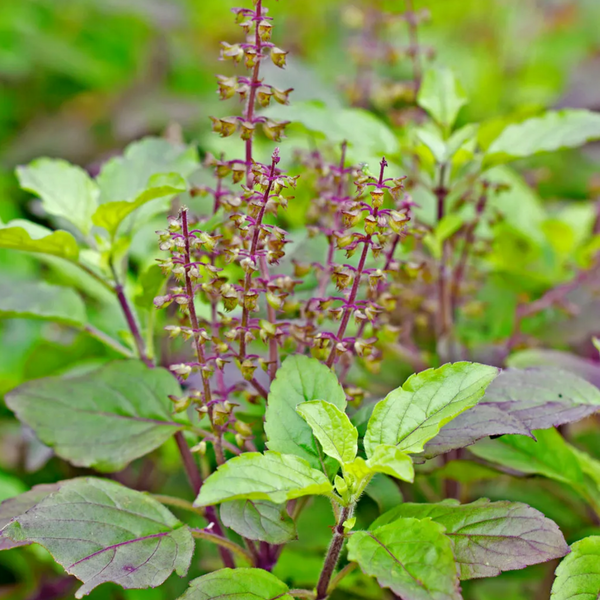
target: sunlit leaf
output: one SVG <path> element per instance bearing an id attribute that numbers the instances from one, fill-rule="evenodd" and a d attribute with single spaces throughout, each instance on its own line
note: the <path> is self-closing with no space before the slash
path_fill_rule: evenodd
<path id="1" fill-rule="evenodd" d="M 327 477 L 321 472 L 311 468 L 306 461 L 295 456 L 270 451 L 263 454 L 253 452 L 243 454 L 230 460 L 218 468 L 204 483 L 196 502 L 196 506 L 207 506 L 238 499 L 266 500 L 279 504 L 301 496 L 327 494 L 333 490 Z"/>
<path id="2" fill-rule="evenodd" d="M 88 234 L 92 225 L 91 217 L 95 210 L 97 205 L 99 194 L 98 186 L 84 170 L 63 160 L 46 158 L 41 158 L 34 161 L 29 166 L 17 168 L 17 175 L 22 188 L 41 197 L 43 209 L 49 214 L 61 217 L 72 223 L 84 234 Z"/>
<path id="3" fill-rule="evenodd" d="M 356 457 L 358 446 L 358 431 L 352 424 L 347 415 L 332 403 L 317 400 L 299 404 L 296 410 L 310 426 L 316 438 L 320 442 L 324 452 L 342 465 L 347 462 L 351 462 Z"/>
<path id="4" fill-rule="evenodd" d="M 445 365 L 438 369 L 430 369 L 412 376 L 399 388 L 393 391 L 382 401 L 377 404 L 372 414 L 364 441 L 367 455 L 371 456 L 379 444 L 395 445 L 402 451 L 408 453 L 417 453 L 422 451 L 425 443 L 436 436 L 442 427 L 463 412 L 477 404 L 483 395 L 486 388 L 498 374 L 498 369 L 475 363 L 462 362 Z"/>
<path id="5" fill-rule="evenodd" d="M 571 552 L 561 563 L 556 570 L 556 578 L 552 587 L 551 600 L 597 600 L 600 595 L 600 549 L 600 536 L 591 536 L 574 543 L 571 547 Z"/>
<path id="6" fill-rule="evenodd" d="M 600 139 L 600 113 L 584 110 L 565 109 L 558 111 L 550 111 L 539 117 L 532 118 L 516 124 L 509 125 L 494 141 L 485 153 L 484 166 L 490 166 L 521 158 L 532 156 L 539 153 L 555 151 L 565 148 L 576 148 L 594 140 Z"/>
<path id="7" fill-rule="evenodd" d="M 429 519 L 402 518 L 371 531 L 357 531 L 351 537 L 348 544 L 348 559 L 357 563 L 365 574 L 376 577 L 381 586 L 388 588 L 401 597 L 417 600 L 461 600 L 460 589 L 450 539 L 444 535 L 444 527 Z"/>
<path id="8" fill-rule="evenodd" d="M 499 572 L 518 569 L 564 556 L 568 551 L 568 547 L 557 525 L 538 511 L 522 503 L 506 502 L 491 502 L 485 498 L 469 504 L 461 504 L 457 501 L 449 500 L 436 504 L 421 504 L 405 503 L 378 518 L 372 525 L 373 529 L 392 523 L 397 519 L 412 518 L 422 519 L 429 518 L 444 526 L 452 545 L 454 557 L 459 569 L 460 579 L 467 579 L 498 576 Z"/>
<path id="9" fill-rule="evenodd" d="M 319 361 L 300 355 L 294 355 L 287 358 L 277 372 L 277 376 L 271 384 L 265 417 L 265 432 L 267 436 L 267 447 L 271 450 L 288 454 L 294 454 L 308 461 L 312 467 L 320 469 L 322 465 L 320 455 L 320 450 L 310 427 L 295 410 L 300 403 L 316 400 L 322 400 L 336 406 L 342 412 L 346 407 L 346 396 L 334 373 Z"/>
<path id="10" fill-rule="evenodd" d="M 190 587 L 179 600 L 294 600 L 292 596 L 287 593 L 289 589 L 285 584 L 272 574 L 262 569 L 243 568 L 234 569 L 222 569 L 205 575 L 190 582 Z"/>
<path id="11" fill-rule="evenodd" d="M 451 129 L 455 122 L 461 108 L 468 102 L 467 97 L 460 83 L 449 68 L 430 68 L 425 73 L 417 100 L 419 105 L 424 109 L 441 125 L 446 128 Z"/>

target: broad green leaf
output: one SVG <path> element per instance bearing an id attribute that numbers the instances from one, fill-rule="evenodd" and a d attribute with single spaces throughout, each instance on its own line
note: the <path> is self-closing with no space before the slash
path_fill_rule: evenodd
<path id="1" fill-rule="evenodd" d="M 564 556 L 568 551 L 568 547 L 557 525 L 538 511 L 525 504 L 505 501 L 491 502 L 485 498 L 472 503 L 461 505 L 458 501 L 449 500 L 436 504 L 403 504 L 378 518 L 372 525 L 373 529 L 392 523 L 398 519 L 412 518 L 421 519 L 429 518 L 445 527 L 447 536 L 451 541 L 455 560 L 458 566 L 460 579 L 467 579 L 496 576 L 503 571 L 520 569 Z"/>
<path id="2" fill-rule="evenodd" d="M 108 202 L 100 205 L 92 217 L 94 224 L 107 230 L 112 238 L 115 236 L 120 225 L 130 214 L 145 204 L 153 200 L 180 193 L 185 192 L 187 188 L 185 180 L 179 175 L 175 173 L 159 174 L 154 175 L 148 180 L 146 189 L 142 192 L 133 201 L 118 201 Z"/>
<path id="3" fill-rule="evenodd" d="M 569 446 L 555 429 L 533 431 L 536 439 L 532 439 L 521 435 L 507 435 L 494 440 L 483 440 L 472 446 L 468 450 L 479 457 L 504 467 L 524 473 L 541 475 L 577 487 L 583 485 L 584 481 L 583 473 L 579 462 Z"/>
<path id="4" fill-rule="evenodd" d="M 81 232 L 87 235 L 91 229 L 92 223 L 91 217 L 95 210 L 97 205 L 99 194 L 98 186 L 84 170 L 63 160 L 58 159 L 40 158 L 25 167 L 17 167 L 17 174 L 20 185 L 23 189 L 38 195 L 41 199 L 44 210 L 49 214 L 64 218 L 75 225 Z"/>
<path id="5" fill-rule="evenodd" d="M 5 226 L 0 228 L 0 248 L 11 249 L 29 252 L 47 254 L 75 261 L 79 255 L 79 248 L 76 240 L 70 233 L 61 230 L 52 232 L 52 231 L 36 224 L 20 220 L 10 222 Z"/>
<path id="6" fill-rule="evenodd" d="M 15 519 L 2 530 L 2 535 L 16 542 L 37 543 L 43 546 L 68 573 L 75 576 L 85 584 L 76 592 L 76 598 L 82 598 L 99 585 L 109 581 L 118 583 L 121 587 L 137 589 L 160 586 L 174 570 L 182 577 L 187 573 L 194 547 L 194 542 L 190 531 L 163 506 L 149 495 L 129 489 L 115 482 L 93 478 L 80 478 L 63 483 L 58 490 Z"/>
<path id="7" fill-rule="evenodd" d="M 544 152 L 551 152 L 566 148 L 575 148 L 600 138 L 600 113 L 584 110 L 566 109 L 557 111 L 550 111 L 539 117 L 532 118 L 516 124 L 509 125 L 494 141 L 488 149 L 484 157 L 484 166 L 491 166 L 530 156 Z"/>
<path id="8" fill-rule="evenodd" d="M 106 162 L 103 166 L 97 180 L 100 187 L 100 204 L 121 201 L 133 201 L 141 195 L 148 187 L 148 183 L 151 177 L 158 174 L 179 174 L 184 179 L 198 168 L 199 164 L 196 148 L 173 144 L 165 139 L 157 138 L 146 138 L 129 145 L 122 156 L 116 157 Z"/>
<path id="9" fill-rule="evenodd" d="M 238 499 L 266 500 L 279 504 L 292 499 L 308 495 L 328 495 L 333 489 L 327 477 L 321 472 L 314 469 L 304 460 L 292 455 L 281 454 L 277 452 L 268 451 L 263 454 L 257 453 L 246 453 L 232 459 L 219 467 L 204 483 L 195 504 L 201 507 Z"/>
<path id="10" fill-rule="evenodd" d="M 13 520 L 25 513 L 51 494 L 57 491 L 61 485 L 60 483 L 36 485 L 30 490 L 12 498 L 7 499 L 0 504 L 0 532 Z M 25 541 L 16 542 L 0 534 L 0 550 L 7 550 L 20 546 L 29 544 L 31 542 Z"/>
<path id="11" fill-rule="evenodd" d="M 444 535 L 444 527 L 430 519 L 403 518 L 371 531 L 360 531 L 353 533 L 348 544 L 348 559 L 357 562 L 364 573 L 375 577 L 382 587 L 390 588 L 396 595 L 412 600 L 461 600 L 457 569 L 453 556 L 450 539 Z"/>
<path id="12" fill-rule="evenodd" d="M 21 421 L 33 429 L 40 440 L 54 449 L 59 456 L 77 466 L 89 467 L 108 472 L 121 470 L 131 461 L 148 453 L 161 445 L 183 426 L 171 417 L 171 403 L 167 396 L 181 394 L 180 386 L 166 369 L 150 369 L 139 360 L 114 361 L 92 372 L 75 377 L 50 377 L 27 382 L 6 395 L 6 403 Z"/>
<path id="13" fill-rule="evenodd" d="M 436 475 L 442 479 L 448 479 L 465 484 L 470 484 L 495 479 L 502 476 L 503 473 L 491 467 L 468 460 L 451 460 L 442 467 L 435 471 Z"/>
<path id="14" fill-rule="evenodd" d="M 230 502 L 223 503 L 220 508 L 220 513 L 223 524 L 245 538 L 267 542 L 273 544 L 282 544 L 296 538 L 295 524 L 287 512 L 285 504 L 276 504 L 267 501 L 251 500 L 235 500 Z"/>
<path id="15" fill-rule="evenodd" d="M 319 361 L 300 355 L 292 355 L 284 361 L 271 385 L 265 417 L 265 431 L 267 438 L 267 447 L 271 450 L 288 454 L 294 454 L 308 461 L 312 467 L 320 469 L 322 465 L 320 449 L 310 427 L 295 410 L 300 403 L 316 400 L 321 400 L 333 404 L 343 412 L 346 407 L 346 396 L 334 373 Z"/>
<path id="16" fill-rule="evenodd" d="M 376 448 L 366 463 L 372 471 L 386 474 L 401 480 L 410 482 L 414 482 L 414 469 L 412 459 L 406 454 L 399 450 L 396 446 L 383 444 Z"/>
<path id="17" fill-rule="evenodd" d="M 551 600 L 597 600 L 600 596 L 600 536 L 590 536 L 572 544 L 570 553 L 561 563 L 556 570 L 556 578 L 552 587 Z"/>
<path id="18" fill-rule="evenodd" d="M 497 368 L 476 363 L 460 362 L 446 365 L 438 369 L 430 369 L 412 376 L 399 388 L 393 391 L 382 401 L 377 404 L 370 419 L 364 442 L 367 455 L 371 456 L 377 447 L 382 444 L 396 445 L 404 453 L 417 453 L 422 451 L 425 443 L 436 436 L 442 427 L 463 412 L 477 404 L 483 395 L 486 388 L 498 374 Z"/>
<path id="19" fill-rule="evenodd" d="M 272 574 L 262 569 L 250 568 L 239 568 L 235 569 L 222 569 L 190 581 L 190 587 L 179 600 L 293 600 L 292 596 L 288 593 L 289 589 L 285 584 Z"/>
<path id="20" fill-rule="evenodd" d="M 349 417 L 332 403 L 317 400 L 299 404 L 296 410 L 310 426 L 316 438 L 320 442 L 324 452 L 342 465 L 347 462 L 353 461 L 356 456 L 358 448 L 358 430 L 351 424 Z"/>
<path id="21" fill-rule="evenodd" d="M 337 144 L 347 141 L 350 146 L 358 148 L 364 153 L 369 155 L 388 154 L 395 154 L 399 148 L 398 140 L 394 134 L 384 122 L 366 110 L 355 108 L 332 108 L 319 101 L 294 102 L 291 106 L 273 105 L 261 113 L 269 118 L 292 122 L 285 131 L 290 131 L 299 126 L 304 130 L 324 138 L 330 143 Z"/>
<path id="22" fill-rule="evenodd" d="M 86 315 L 85 306 L 81 298 L 76 292 L 69 288 L 50 285 L 44 282 L 0 282 L 0 318 L 28 318 L 52 321 L 74 326 L 80 326 L 86 323 Z"/>
<path id="23" fill-rule="evenodd" d="M 431 68 L 426 71 L 417 100 L 418 104 L 430 114 L 436 122 L 446 129 L 452 129 L 461 108 L 468 102 L 467 97 L 461 85 L 451 70 L 447 68 Z"/>

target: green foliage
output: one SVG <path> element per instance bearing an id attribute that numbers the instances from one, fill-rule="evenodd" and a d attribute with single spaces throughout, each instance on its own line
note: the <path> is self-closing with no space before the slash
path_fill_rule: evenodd
<path id="1" fill-rule="evenodd" d="M 0 551 L 0 588 L 10 599 L 72 598 L 74 579 L 59 575 L 54 561 L 84 582 L 76 597 L 131 600 L 294 600 L 382 600 L 392 593 L 405 600 L 525 600 L 548 595 L 554 561 L 565 556 L 557 571 L 551 599 L 597 598 L 600 451 L 595 414 L 600 408 L 600 367 L 591 334 L 599 329 L 598 156 L 583 146 L 600 138 L 594 56 L 600 8 L 596 2 L 517 3 L 432 0 L 421 2 L 305 0 L 298 2 L 241 1 L 237 29 L 226 17 L 235 0 L 119 1 L 81 0 L 59 3 L 22 0 L 0 6 L 0 149 L 0 389 L 6 398 L 0 409 Z M 220 95 L 232 108 L 216 106 L 214 72 Z M 108 474 L 106 480 L 90 477 L 90 469 Z"/>
<path id="2" fill-rule="evenodd" d="M 99 195 L 99 188 L 84 170 L 65 161 L 44 158 L 36 160 L 26 167 L 19 167 L 16 172 L 22 188 L 37 195 L 41 198 L 44 211 L 49 214 L 66 220 L 74 225 L 85 235 L 89 234 L 92 224 L 92 216 L 96 209 Z"/>
<path id="3" fill-rule="evenodd" d="M 489 166 L 513 160 L 532 156 L 539 153 L 556 151 L 561 149 L 579 147 L 588 142 L 600 139 L 600 115 L 591 111 L 579 110 L 564 110 L 562 111 L 550 111 L 541 116 L 526 120 L 520 123 L 509 125 L 493 142 L 485 154 L 484 165 Z"/>
<path id="4" fill-rule="evenodd" d="M 412 376 L 402 387 L 392 392 L 376 406 L 370 419 L 365 439 L 365 446 L 368 456 L 372 455 L 379 444 L 391 444 L 408 453 L 417 453 L 422 451 L 426 442 L 435 437 L 442 427 L 463 412 L 476 405 L 483 395 L 486 388 L 498 374 L 498 370 L 492 367 L 470 363 L 455 363 L 436 369 L 431 369 Z"/>
<path id="5" fill-rule="evenodd" d="M 59 456 L 78 466 L 93 467 L 98 470 L 109 472 L 122 469 L 131 461 L 160 446 L 184 425 L 174 421 L 170 413 L 169 395 L 178 396 L 180 387 L 167 371 L 160 369 L 150 369 L 140 362 L 132 360 L 114 362 L 94 371 L 75 377 L 52 377 L 28 382 L 9 393 L 6 398 L 7 404 L 21 420 L 32 428 L 41 441 L 53 448 Z"/>
<path id="6" fill-rule="evenodd" d="M 460 589 L 451 547 L 450 539 L 444 535 L 444 527 L 429 519 L 400 518 L 389 524 L 369 531 L 354 533 L 348 544 L 349 559 L 357 562 L 366 574 L 376 577 L 381 586 L 389 588 L 397 595 L 422 600 L 460 600 Z"/>
<path id="7" fill-rule="evenodd" d="M 253 540 L 258 540 L 274 544 L 283 544 L 296 538 L 296 530 L 294 522 L 288 514 L 285 504 L 276 504 L 262 500 L 235 500 L 221 504 L 220 515 L 224 525 L 244 537 Z"/>
<path id="8" fill-rule="evenodd" d="M 18 543 L 36 542 L 44 546 L 64 569 L 85 584 L 77 591 L 76 598 L 82 598 L 97 586 L 108 581 L 118 581 L 123 588 L 142 588 L 159 586 L 174 570 L 181 576 L 186 574 L 191 560 L 194 543 L 190 531 L 159 503 L 147 495 L 106 480 L 90 478 L 80 478 L 63 483 L 59 489 L 13 520 L 2 531 L 2 537 Z"/>
<path id="9" fill-rule="evenodd" d="M 346 406 L 346 397 L 334 374 L 319 362 L 300 355 L 295 355 L 286 359 L 279 370 L 270 390 L 265 417 L 265 433 L 267 437 L 267 445 L 270 450 L 296 455 L 308 461 L 313 468 L 321 469 L 320 450 L 310 427 L 295 410 L 301 403 L 317 400 L 328 402 L 343 411 Z"/>
<path id="10" fill-rule="evenodd" d="M 450 69 L 444 68 L 433 68 L 426 71 L 419 93 L 417 101 L 420 106 L 429 112 L 433 119 L 447 131 L 451 130 L 456 121 L 460 110 L 468 101 L 466 93 Z"/>
<path id="11" fill-rule="evenodd" d="M 196 501 L 196 505 L 201 507 L 237 499 L 267 500 L 277 504 L 296 498 L 308 495 L 330 494 L 332 487 L 324 473 L 310 467 L 306 461 L 295 456 L 269 451 L 264 454 L 256 453 L 247 453 L 232 459 L 222 466 L 206 480 Z"/>
<path id="12" fill-rule="evenodd" d="M 520 503 L 502 502 L 490 502 L 485 498 L 462 506 L 458 501 L 448 500 L 439 504 L 403 504 L 383 515 L 370 526 L 374 529 L 408 518 L 430 519 L 442 525 L 452 544 L 452 551 L 458 567 L 460 580 L 496 576 L 502 571 L 521 569 L 528 565 L 558 558 L 568 553 L 568 547 L 557 525 L 529 506 Z"/>
<path id="13" fill-rule="evenodd" d="M 352 424 L 346 414 L 342 412 L 333 404 L 319 400 L 317 401 L 303 402 L 297 406 L 297 411 L 310 426 L 316 438 L 320 443 L 324 453 L 333 458 L 341 465 L 352 462 L 356 456 L 357 450 L 358 431 Z"/>
<path id="14" fill-rule="evenodd" d="M 0 318 L 31 318 L 57 322 L 77 327 L 85 324 L 87 320 L 85 306 L 79 295 L 73 290 L 68 288 L 49 285 L 43 282 L 22 282 L 17 286 L 6 283 L 0 283 Z"/>
<path id="15" fill-rule="evenodd" d="M 571 552 L 561 563 L 556 571 L 556 579 L 552 588 L 551 600 L 570 600 L 574 599 L 585 600 L 593 600 L 597 598 L 600 587 L 600 574 L 597 569 L 600 559 L 600 536 L 591 536 L 574 543 L 571 547 Z"/>
<path id="16" fill-rule="evenodd" d="M 288 594 L 288 587 L 273 575 L 265 571 L 258 569 L 241 568 L 236 570 L 228 569 L 222 569 L 191 581 L 189 590 L 181 597 L 181 600 L 211 600 L 217 598 L 225 600 L 271 600 L 275 598 L 283 600 L 293 600 L 292 596 Z"/>

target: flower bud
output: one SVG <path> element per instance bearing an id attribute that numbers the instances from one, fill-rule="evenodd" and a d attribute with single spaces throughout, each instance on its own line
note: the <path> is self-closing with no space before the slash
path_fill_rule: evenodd
<path id="1" fill-rule="evenodd" d="M 276 47 L 272 47 L 270 52 L 270 56 L 273 64 L 280 68 L 285 68 L 286 64 L 286 55 L 289 53 Z"/>
<path id="2" fill-rule="evenodd" d="M 217 76 L 218 82 L 218 91 L 219 95 L 222 100 L 226 100 L 232 98 L 235 94 L 238 88 L 237 79 L 234 77 L 227 77 L 220 75 Z"/>
<path id="3" fill-rule="evenodd" d="M 272 24 L 266 20 L 262 20 L 258 25 L 258 33 L 260 38 L 262 42 L 266 42 L 270 41 L 272 32 Z"/>
<path id="4" fill-rule="evenodd" d="M 273 92 L 269 86 L 261 85 L 257 90 L 256 97 L 259 104 L 263 107 L 268 107 L 270 103 Z"/>
<path id="5" fill-rule="evenodd" d="M 255 371 L 257 367 L 250 359 L 245 359 L 239 366 L 242 375 L 245 380 L 250 381 L 253 379 Z"/>
<path id="6" fill-rule="evenodd" d="M 282 91 L 276 88 L 272 88 L 273 98 L 280 104 L 285 105 L 289 105 L 289 96 L 293 89 L 293 88 L 288 89 L 284 91 Z"/>
<path id="7" fill-rule="evenodd" d="M 172 298 L 169 294 L 164 296 L 158 296 L 154 298 L 153 302 L 155 307 L 158 308 L 162 308 L 167 306 L 172 302 Z"/>
<path id="8" fill-rule="evenodd" d="M 384 189 L 380 188 L 376 188 L 371 191 L 371 193 L 372 203 L 375 208 L 378 208 L 382 206 L 384 198 Z"/>
<path id="9" fill-rule="evenodd" d="M 200 456 L 204 456 L 206 452 L 207 446 L 206 442 L 205 441 L 201 441 L 190 449 L 192 453 L 196 453 L 202 455 Z"/>
<path id="10" fill-rule="evenodd" d="M 221 58 L 225 60 L 232 60 L 235 62 L 239 62 L 244 55 L 244 51 L 242 47 L 238 44 L 234 44 L 232 45 L 226 42 L 221 42 Z"/>
<path id="11" fill-rule="evenodd" d="M 228 137 L 234 134 L 237 128 L 237 120 L 233 117 L 228 117 L 221 119 L 210 117 L 213 124 L 212 128 L 214 132 L 219 134 L 222 137 Z"/>
<path id="12" fill-rule="evenodd" d="M 170 366 L 171 371 L 185 379 L 190 375 L 192 371 L 192 367 L 190 365 L 183 363 L 179 364 L 175 364 Z"/>
<path id="13" fill-rule="evenodd" d="M 241 124 L 241 138 L 246 141 L 251 140 L 254 134 L 255 126 L 253 123 L 244 120 Z"/>

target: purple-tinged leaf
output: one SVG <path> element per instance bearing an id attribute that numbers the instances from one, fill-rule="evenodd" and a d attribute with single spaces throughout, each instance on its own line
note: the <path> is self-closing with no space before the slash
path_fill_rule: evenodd
<path id="1" fill-rule="evenodd" d="M 528 349 L 512 354 L 507 360 L 507 366 L 519 369 L 523 369 L 535 367 L 550 367 L 554 369 L 560 369 L 579 376 L 585 379 L 593 385 L 600 388 L 600 363 L 581 357 L 571 353 L 563 351 L 547 349 Z"/>
<path id="2" fill-rule="evenodd" d="M 585 380 L 564 370 L 547 367 L 538 367 L 524 370 L 510 369 L 506 370 L 489 386 L 483 399 L 483 403 L 493 403 L 503 410 L 518 418 L 530 429 L 545 429 L 580 420 L 600 410 L 600 390 Z"/>
<path id="3" fill-rule="evenodd" d="M 35 506 L 40 502 L 59 489 L 60 483 L 36 485 L 30 490 L 15 497 L 7 499 L 0 504 L 0 531 L 14 519 L 22 515 Z M 5 536 L 0 535 L 0 550 L 8 550 L 19 546 L 28 545 L 29 541 L 15 542 Z"/>
<path id="4" fill-rule="evenodd" d="M 439 434 L 426 445 L 424 458 L 431 458 L 454 449 L 468 446 L 486 437 L 513 434 L 530 436 L 533 429 L 544 429 L 579 420 L 600 410 L 600 390 L 584 379 L 560 369 L 545 367 L 538 367 L 524 370 L 511 369 L 505 370 L 489 385 L 483 398 L 477 406 L 459 416 L 443 428 Z"/>
<path id="5" fill-rule="evenodd" d="M 458 566 L 460 579 L 468 579 L 497 576 L 500 572 L 519 569 L 565 556 L 570 551 L 557 525 L 538 511 L 524 504 L 504 501 L 491 502 L 485 498 L 462 506 L 458 501 L 448 500 L 438 504 L 403 504 L 379 517 L 372 525 L 372 529 L 392 523 L 398 519 L 413 518 L 429 518 L 445 527 L 445 535 L 451 540 L 455 560 Z"/>
<path id="6" fill-rule="evenodd" d="M 191 560 L 194 544 L 191 532 L 161 504 L 146 494 L 129 489 L 115 482 L 93 478 L 80 478 L 63 483 L 58 491 L 48 496 L 25 513 L 13 519 L 2 531 L 2 536 L 15 542 L 40 543 L 66 571 L 84 583 L 77 593 L 75 598 L 81 598 L 103 582 L 114 582 L 129 590 L 160 586 L 174 570 L 182 577 L 186 574 Z"/>
<path id="7" fill-rule="evenodd" d="M 507 413 L 500 408 L 490 404 L 480 404 L 462 414 L 441 429 L 440 433 L 427 444 L 422 457 L 427 458 L 432 458 L 454 449 L 467 447 L 483 437 L 511 434 L 530 435 L 530 430 L 517 418 Z"/>
<path id="8" fill-rule="evenodd" d="M 77 466 L 89 467 L 108 472 L 120 470 L 131 461 L 157 448 L 182 427 L 171 415 L 172 403 L 167 396 L 181 394 L 180 385 L 166 369 L 150 369 L 139 360 L 114 361 L 94 371 L 75 377 L 50 377 L 27 382 L 6 395 L 6 403 L 20 420 L 32 428 L 40 440 L 54 449 L 57 455 Z"/>

